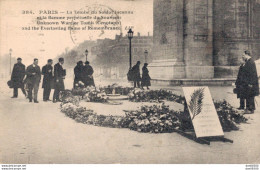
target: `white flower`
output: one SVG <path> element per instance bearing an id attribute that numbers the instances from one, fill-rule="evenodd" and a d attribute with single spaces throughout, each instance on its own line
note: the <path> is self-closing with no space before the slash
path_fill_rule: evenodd
<path id="1" fill-rule="evenodd" d="M 164 115 L 160 115 L 160 119 L 163 118 L 167 117 L 166 116 L 166 114 L 162 114 Z"/>
<path id="2" fill-rule="evenodd" d="M 130 98 L 133 98 L 134 96 L 133 92 L 132 94 L 131 92 L 129 95 Z"/>
<path id="3" fill-rule="evenodd" d="M 142 117 L 146 117 L 147 116 L 146 113 L 142 113 L 141 115 Z"/>
<path id="4" fill-rule="evenodd" d="M 145 124 L 144 122 L 145 125 L 149 125 L 150 123 L 148 119 L 146 119 L 144 120 Z"/>
<path id="5" fill-rule="evenodd" d="M 172 123 L 170 121 L 166 120 L 165 123 L 170 126 L 172 126 Z"/>

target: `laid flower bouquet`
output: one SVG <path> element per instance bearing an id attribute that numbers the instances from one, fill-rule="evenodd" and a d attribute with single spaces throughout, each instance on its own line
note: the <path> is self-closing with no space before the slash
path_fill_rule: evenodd
<path id="1" fill-rule="evenodd" d="M 80 81 L 74 85 L 76 86 L 74 87 L 79 88 L 84 88 L 85 86 L 83 82 L 81 81 Z"/>
<path id="2" fill-rule="evenodd" d="M 108 97 L 104 91 L 97 88 L 92 88 L 91 90 L 90 88 L 88 92 L 87 90 L 87 92 L 83 97 L 83 99 L 87 102 L 99 102 L 103 103 L 107 102 L 108 98 Z"/>
<path id="3" fill-rule="evenodd" d="M 83 96 L 87 93 L 89 92 L 96 91 L 97 88 L 93 86 L 83 87 L 85 86 L 81 87 L 77 87 L 73 89 L 72 90 L 72 94 L 75 95 L 79 96 Z"/>
<path id="4" fill-rule="evenodd" d="M 117 94 L 124 95 L 128 95 L 130 91 L 134 89 L 133 87 L 123 87 L 116 84 L 112 84 L 114 85 L 110 85 L 100 88 L 100 89 L 104 90 L 106 94 Z"/>
<path id="5" fill-rule="evenodd" d="M 87 89 L 85 88 L 76 88 L 72 89 L 72 94 L 76 96 L 83 96 L 87 93 Z"/>
<path id="6" fill-rule="evenodd" d="M 150 106 L 142 106 L 140 110 L 132 111 L 125 111 L 126 117 L 126 124 L 129 124 L 128 128 L 135 130 L 139 132 L 161 133 L 167 132 L 171 132 L 175 129 L 179 128 L 180 124 L 178 120 L 174 115 L 173 110 L 169 110 L 169 106 L 165 106 L 163 103 L 161 106 L 156 105 Z"/>
<path id="7" fill-rule="evenodd" d="M 82 97 L 84 101 L 89 102 L 99 102 L 104 103 L 102 102 L 107 102 L 108 98 L 108 97 L 105 92 L 104 90 L 100 90 L 100 89 L 93 86 L 88 86 L 90 87 L 82 88 L 78 88 L 72 89 L 72 95 L 76 96 L 80 96 Z"/>
<path id="8" fill-rule="evenodd" d="M 242 115 L 238 113 L 237 109 L 236 109 L 232 106 L 226 101 L 225 100 L 223 101 L 218 101 L 214 102 L 216 110 L 218 114 L 219 119 L 221 123 L 223 130 L 228 131 L 234 130 L 238 130 L 239 129 L 236 124 L 245 123 L 246 123 L 248 119 Z"/>
<path id="9" fill-rule="evenodd" d="M 61 106 L 61 112 L 65 113 L 68 117 L 70 117 L 74 119 L 79 115 L 81 115 L 82 112 L 86 111 L 86 108 L 84 107 L 79 106 L 75 105 L 72 103 L 62 103 Z"/>
<path id="10" fill-rule="evenodd" d="M 81 99 L 79 96 L 74 96 L 70 90 L 64 90 L 66 91 L 62 91 L 61 94 L 61 101 L 62 101 L 61 105 L 67 103 L 71 103 L 77 106 L 78 106 Z"/>
<path id="11" fill-rule="evenodd" d="M 174 101 L 175 102 L 183 104 L 185 103 L 185 99 L 183 96 L 177 95 L 173 93 L 170 91 L 161 89 L 159 90 L 150 90 L 134 89 L 133 91 L 132 89 L 128 95 L 130 101 L 137 102 L 162 102 L 162 100 Z"/>

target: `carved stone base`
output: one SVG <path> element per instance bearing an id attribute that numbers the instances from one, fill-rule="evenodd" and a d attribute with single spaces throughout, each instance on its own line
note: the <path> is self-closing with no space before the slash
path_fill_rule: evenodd
<path id="1" fill-rule="evenodd" d="M 185 79 L 209 79 L 214 78 L 214 67 L 212 66 L 185 66 L 183 62 L 178 61 L 174 59 L 169 59 L 167 60 L 155 60 L 148 66 L 150 75 L 152 79 L 163 80 Z"/>
<path id="2" fill-rule="evenodd" d="M 166 60 L 155 60 L 151 63 L 148 65 L 149 73 L 152 79 L 164 80 L 168 80 L 185 78 L 185 67 L 183 63 L 184 62 L 178 62 L 174 59 L 170 59 Z"/>

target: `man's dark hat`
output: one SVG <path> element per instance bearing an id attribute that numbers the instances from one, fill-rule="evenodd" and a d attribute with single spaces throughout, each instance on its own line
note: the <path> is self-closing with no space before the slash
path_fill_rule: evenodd
<path id="1" fill-rule="evenodd" d="M 64 60 L 64 58 L 59 58 L 59 62 L 65 61 Z"/>
<path id="2" fill-rule="evenodd" d="M 79 61 L 78 60 L 77 65 L 82 65 L 83 63 L 83 61 Z"/>
<path id="3" fill-rule="evenodd" d="M 251 55 L 250 51 L 246 50 L 244 52 L 245 54 L 250 56 Z"/>

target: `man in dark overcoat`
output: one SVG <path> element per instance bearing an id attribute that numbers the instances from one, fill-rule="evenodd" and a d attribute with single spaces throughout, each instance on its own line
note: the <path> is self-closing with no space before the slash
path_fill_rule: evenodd
<path id="1" fill-rule="evenodd" d="M 241 65 L 240 65 L 237 77 L 235 84 L 236 85 L 235 92 L 237 94 L 237 98 L 241 99 L 240 100 L 240 105 L 238 109 L 239 110 L 244 110 L 245 108 L 245 103 L 246 93 L 246 89 L 247 85 L 244 77 L 244 68 L 245 62 L 243 58 Z"/>
<path id="2" fill-rule="evenodd" d="M 53 66 L 52 68 L 53 61 L 54 60 L 50 59 L 48 60 L 46 65 L 42 67 L 43 82 L 42 87 L 44 89 L 43 92 L 43 101 L 50 101 L 49 97 L 50 95 L 51 90 L 53 82 Z"/>
<path id="3" fill-rule="evenodd" d="M 74 75 L 75 75 L 74 79 L 73 88 L 76 88 L 76 84 L 78 84 L 80 80 L 81 81 L 83 82 L 82 76 L 83 74 L 83 62 L 82 61 L 78 61 L 77 64 L 74 69 Z"/>
<path id="4" fill-rule="evenodd" d="M 141 62 L 139 61 L 137 61 L 136 66 L 135 64 L 132 68 L 132 73 L 134 84 L 134 88 L 136 88 L 136 85 L 139 89 L 140 87 L 140 83 L 141 79 L 140 72 L 140 66 Z"/>
<path id="5" fill-rule="evenodd" d="M 90 86 L 95 86 L 93 75 L 94 71 L 92 67 L 92 65 L 91 67 L 89 61 L 87 61 L 86 60 L 85 65 L 83 68 L 83 76 L 82 74 L 83 78 L 83 82 L 85 85 L 85 87 Z"/>
<path id="6" fill-rule="evenodd" d="M 26 96 L 26 92 L 25 92 L 23 80 L 25 76 L 25 66 L 26 65 L 22 64 L 22 59 L 20 58 L 18 58 L 17 61 L 16 65 L 15 63 L 14 65 L 11 77 L 11 80 L 13 84 L 13 94 L 12 98 L 17 98 L 18 96 L 18 88 L 21 88 L 22 91 L 25 96 Z"/>
<path id="7" fill-rule="evenodd" d="M 245 51 L 243 55 L 243 58 L 245 62 L 245 64 L 242 71 L 243 71 L 242 77 L 244 86 L 245 90 L 244 88 L 246 103 L 246 112 L 247 114 L 254 113 L 255 107 L 255 102 L 254 99 L 256 98 L 254 97 L 259 95 L 259 88 L 258 77 L 256 67 L 256 65 L 253 59 L 252 59 L 249 51 Z"/>
<path id="8" fill-rule="evenodd" d="M 66 73 L 64 69 L 63 70 L 64 58 L 59 58 L 59 62 L 58 63 L 54 65 L 54 89 L 53 100 L 54 104 L 56 102 L 60 102 L 59 96 L 60 92 L 65 90 L 64 81 Z"/>
<path id="9" fill-rule="evenodd" d="M 38 65 L 38 59 L 35 58 L 33 64 L 28 66 L 26 70 L 26 74 L 27 76 L 26 80 L 28 85 L 29 90 L 28 94 L 29 102 L 32 102 L 32 91 L 34 91 L 34 95 L 33 100 L 34 98 L 34 103 L 39 103 L 37 99 L 38 92 L 39 86 L 40 80 L 41 82 L 41 71 L 39 66 Z"/>

